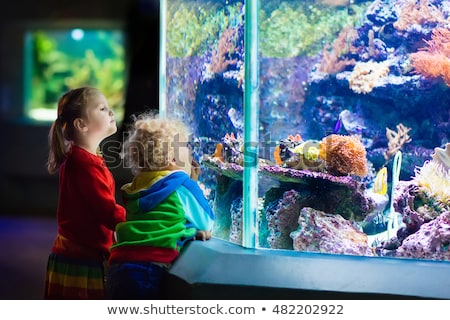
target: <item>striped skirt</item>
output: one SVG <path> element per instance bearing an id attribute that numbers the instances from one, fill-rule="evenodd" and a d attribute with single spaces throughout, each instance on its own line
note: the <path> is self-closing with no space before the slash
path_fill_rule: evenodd
<path id="1" fill-rule="evenodd" d="M 53 250 L 48 259 L 45 286 L 44 299 L 68 299 L 72 300 L 85 299 L 105 299 L 105 294 L 104 288 L 105 284 L 105 262 L 100 259 L 94 259 L 78 258 L 60 253 L 62 245 L 60 236 L 58 236 L 54 246 Z"/>

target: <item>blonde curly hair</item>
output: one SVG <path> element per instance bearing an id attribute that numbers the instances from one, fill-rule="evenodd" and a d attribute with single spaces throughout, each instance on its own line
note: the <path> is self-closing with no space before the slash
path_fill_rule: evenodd
<path id="1" fill-rule="evenodd" d="M 154 171 L 163 170 L 168 168 L 172 160 L 178 160 L 177 157 L 180 147 L 186 146 L 190 133 L 187 127 L 181 120 L 164 117 L 160 117 L 156 114 L 146 113 L 136 117 L 127 137 L 124 142 L 122 155 L 126 165 L 129 166 L 134 174 L 138 174 L 143 171 Z"/>

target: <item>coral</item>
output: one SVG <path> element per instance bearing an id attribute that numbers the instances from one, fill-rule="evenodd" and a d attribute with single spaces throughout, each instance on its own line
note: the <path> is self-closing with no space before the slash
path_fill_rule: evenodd
<path id="1" fill-rule="evenodd" d="M 427 223 L 433 220 L 449 208 L 439 208 L 434 199 L 429 197 L 422 187 L 419 187 L 418 182 L 414 180 L 408 181 L 400 181 L 394 186 L 393 201 L 393 208 L 402 216 L 402 225 L 397 233 L 397 241 L 395 241 L 399 247 L 405 238 L 417 232 L 424 223 Z M 385 247 L 390 245 L 388 244 L 384 244 Z M 395 249 L 391 247 L 390 250 Z"/>
<path id="2" fill-rule="evenodd" d="M 356 229 L 350 221 L 346 220 L 339 215 L 328 214 L 324 212 L 313 209 L 313 208 L 306 207 L 301 210 L 298 222 L 299 226 L 297 230 L 292 232 L 290 236 L 293 240 L 293 244 L 294 250 L 300 251 L 344 254 L 357 255 L 374 256 L 373 252 L 367 244 L 367 235 Z"/>
<path id="3" fill-rule="evenodd" d="M 202 52 L 209 51 L 209 48 L 213 46 L 218 34 L 221 34 L 225 29 L 243 24 L 243 3 L 237 2 L 223 7 L 217 6 L 200 6 L 197 2 L 177 1 L 171 1 L 168 3 L 167 24 L 167 53 L 169 57 L 178 57 L 199 56 Z"/>
<path id="4" fill-rule="evenodd" d="M 427 77 L 436 78 L 440 76 L 449 87 L 450 85 L 450 30 L 446 28 L 437 28 L 433 30 L 431 40 L 425 41 L 428 46 L 420 49 L 418 52 L 412 53 L 410 55 L 411 62 L 415 72 Z"/>
<path id="5" fill-rule="evenodd" d="M 225 72 L 229 65 L 234 65 L 237 63 L 237 59 L 231 59 L 232 55 L 236 49 L 236 45 L 237 29 L 227 28 L 222 33 L 219 39 L 217 50 L 213 50 L 212 53 L 210 66 L 210 71 L 216 74 Z"/>
<path id="6" fill-rule="evenodd" d="M 347 58 L 341 59 L 342 56 L 346 54 L 352 49 L 350 44 L 357 34 L 354 28 L 350 26 L 343 29 L 339 34 L 337 38 L 333 41 L 332 45 L 325 45 L 323 49 L 321 62 L 317 70 L 328 74 L 335 74 L 345 69 L 349 65 L 354 65 L 356 60 Z"/>
<path id="7" fill-rule="evenodd" d="M 365 184 L 356 180 L 350 176 L 336 176 L 321 172 L 315 172 L 307 170 L 300 170 L 281 167 L 277 165 L 259 165 L 259 172 L 262 178 L 267 175 L 271 179 L 266 181 L 279 182 L 280 186 L 289 185 L 293 183 L 297 186 L 295 190 L 302 192 L 302 199 L 306 204 L 303 206 L 311 206 L 318 210 L 339 214 L 346 219 L 350 219 L 353 221 L 362 221 L 367 213 L 374 211 L 374 204 L 373 200 L 365 195 Z M 309 204 L 305 202 L 309 201 Z"/>
<path id="8" fill-rule="evenodd" d="M 261 22 L 259 30 L 261 39 L 260 48 L 262 56 L 267 57 L 275 57 L 279 58 L 296 57 L 301 55 L 312 56 L 320 52 L 323 48 L 322 43 L 331 43 L 339 32 L 341 30 L 347 26 L 352 25 L 364 15 L 364 9 L 369 5 L 366 3 L 362 3 L 352 6 L 354 10 L 354 15 L 349 15 L 346 10 L 338 10 L 334 7 L 311 5 L 305 5 L 305 1 L 264 1 L 259 12 L 259 19 Z"/>
<path id="9" fill-rule="evenodd" d="M 376 62 L 371 61 L 367 62 L 357 62 L 353 70 L 350 75 L 349 80 L 349 86 L 351 90 L 357 93 L 364 94 L 370 93 L 373 89 L 373 88 L 384 85 L 383 81 L 389 73 L 389 67 L 388 62 Z"/>
<path id="10" fill-rule="evenodd" d="M 446 211 L 432 221 L 423 224 L 417 232 L 407 237 L 396 251 L 394 256 L 438 260 L 450 260 L 450 211 Z"/>
<path id="11" fill-rule="evenodd" d="M 333 134 L 323 138 L 320 144 L 320 158 L 326 162 L 326 170 L 331 174 L 339 176 L 353 174 L 362 177 L 366 176 L 368 171 L 366 153 L 365 148 L 358 136 L 346 136 Z"/>
<path id="12" fill-rule="evenodd" d="M 445 144 L 445 148 L 441 148 L 437 147 L 434 149 L 434 153 L 432 155 L 433 161 L 439 163 L 448 171 L 450 170 L 450 143 Z"/>
<path id="13" fill-rule="evenodd" d="M 239 165 L 243 165 L 243 161 L 244 157 L 243 152 L 243 140 L 241 136 L 235 137 L 234 133 L 226 134 L 222 139 L 222 143 L 223 157 L 226 162 L 231 163 L 235 163 Z"/>
<path id="14" fill-rule="evenodd" d="M 265 211 L 266 218 L 268 225 L 269 234 L 267 238 L 267 241 L 270 247 L 274 249 L 293 249 L 292 239 L 290 237 L 290 233 L 298 228 L 297 223 L 301 208 L 304 206 L 304 199 L 302 200 L 301 194 L 294 190 L 289 190 L 284 193 L 282 198 L 276 201 L 276 204 L 267 207 Z"/>
<path id="15" fill-rule="evenodd" d="M 298 134 L 298 138 L 291 136 L 286 139 L 281 139 L 279 146 L 275 147 L 274 157 L 278 165 L 282 165 L 288 168 L 303 170 L 322 172 L 326 171 L 333 175 L 340 176 L 350 174 L 355 174 L 364 177 L 367 173 L 367 161 L 365 157 L 365 149 L 357 136 L 347 136 L 335 135 L 325 138 L 321 141 L 309 140 L 303 141 Z M 327 146 L 327 142 L 332 144 Z M 327 154 L 327 148 L 330 148 Z"/>
<path id="16" fill-rule="evenodd" d="M 412 129 L 407 127 L 401 123 L 396 126 L 398 131 L 396 132 L 386 127 L 386 136 L 388 140 L 388 149 L 384 152 L 384 156 L 385 160 L 389 159 L 397 153 L 402 147 L 406 143 L 412 142 L 408 132 Z"/>
<path id="17" fill-rule="evenodd" d="M 450 170 L 446 169 L 441 163 L 433 161 L 426 161 L 422 167 L 417 167 L 415 171 L 414 181 L 416 181 L 420 189 L 425 192 L 427 196 L 434 199 L 439 203 L 448 208 L 450 208 Z"/>
<path id="18" fill-rule="evenodd" d="M 401 30 L 408 30 L 415 25 L 421 25 L 427 23 L 445 23 L 446 21 L 444 15 L 439 8 L 434 5 L 430 0 L 420 0 L 419 2 L 416 0 L 399 1 L 402 5 L 398 13 L 398 20 L 393 24 L 396 29 Z"/>

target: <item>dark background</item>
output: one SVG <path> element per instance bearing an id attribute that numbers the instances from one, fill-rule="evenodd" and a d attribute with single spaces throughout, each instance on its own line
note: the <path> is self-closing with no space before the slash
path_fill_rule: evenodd
<path id="1" fill-rule="evenodd" d="M 48 175 L 46 168 L 48 150 L 47 139 L 50 124 L 27 121 L 23 116 L 23 36 L 27 25 L 76 23 L 82 29 L 83 24 L 110 23 L 121 26 L 127 33 L 127 64 L 128 72 L 124 124 L 128 122 L 131 114 L 150 108 L 158 108 L 159 0 L 47 0 L 37 1 L 25 0 L 23 1 L 2 1 L 0 12 L 0 195 L 0 294 L 0 300 L 11 299 L 42 299 L 43 287 L 47 257 L 57 230 L 55 217 L 58 193 L 58 175 Z M 118 189 L 131 178 L 130 172 L 117 161 L 111 167 Z M 109 139 L 121 142 L 122 126 L 118 133 Z M 117 200 L 121 203 L 120 194 L 117 191 Z"/>
<path id="2" fill-rule="evenodd" d="M 4 1 L 1 6 L 0 15 L 0 195 L 0 215 L 5 214 L 9 215 L 54 216 L 57 200 L 57 175 L 51 176 L 46 172 L 47 149 L 47 135 L 50 127 L 48 123 L 41 124 L 28 122 L 22 117 L 23 107 L 23 37 L 25 26 L 42 23 L 59 24 L 76 22 L 79 26 L 98 22 L 119 24 L 126 31 L 127 45 L 126 49 L 128 73 L 124 123 L 129 122 L 131 114 L 150 108 L 158 108 L 159 8 L 159 1 L 155 0 L 49 0 L 37 1 L 25 0 L 23 1 Z M 129 178 L 128 173 L 120 168 L 120 163 L 111 163 L 112 170 L 117 180 L 118 187 Z M 122 127 L 112 139 L 122 141 Z"/>

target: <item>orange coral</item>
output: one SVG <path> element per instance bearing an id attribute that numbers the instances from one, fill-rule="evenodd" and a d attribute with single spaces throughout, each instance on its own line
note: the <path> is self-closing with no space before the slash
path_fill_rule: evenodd
<path id="1" fill-rule="evenodd" d="M 355 59 L 346 59 L 340 60 L 342 56 L 346 54 L 350 51 L 355 49 L 350 44 L 352 40 L 356 38 L 357 35 L 356 30 L 351 27 L 347 27 L 342 30 L 331 46 L 329 44 L 324 46 L 322 54 L 322 59 L 317 71 L 330 74 L 335 74 L 345 69 L 349 65 L 355 65 Z"/>
<path id="2" fill-rule="evenodd" d="M 415 72 L 421 74 L 426 77 L 430 77 L 434 78 L 441 77 L 449 87 L 450 85 L 450 30 L 445 28 L 437 28 L 433 30 L 431 41 L 425 41 L 428 46 L 415 53 L 410 54 L 410 58 Z"/>
<path id="3" fill-rule="evenodd" d="M 220 37 L 217 50 L 213 50 L 211 59 L 210 70 L 214 73 L 222 73 L 227 69 L 229 65 L 233 65 L 237 63 L 237 59 L 231 59 L 231 54 L 237 49 L 235 44 L 237 33 L 236 29 L 229 28 L 224 30 Z"/>
<path id="4" fill-rule="evenodd" d="M 338 176 L 342 176 L 352 174 L 362 177 L 366 176 L 368 171 L 366 153 L 365 148 L 361 142 L 359 137 L 355 136 L 348 136 L 333 134 L 323 138 L 320 145 L 320 152 L 319 156 L 326 162 L 326 168 L 329 173 Z"/>

